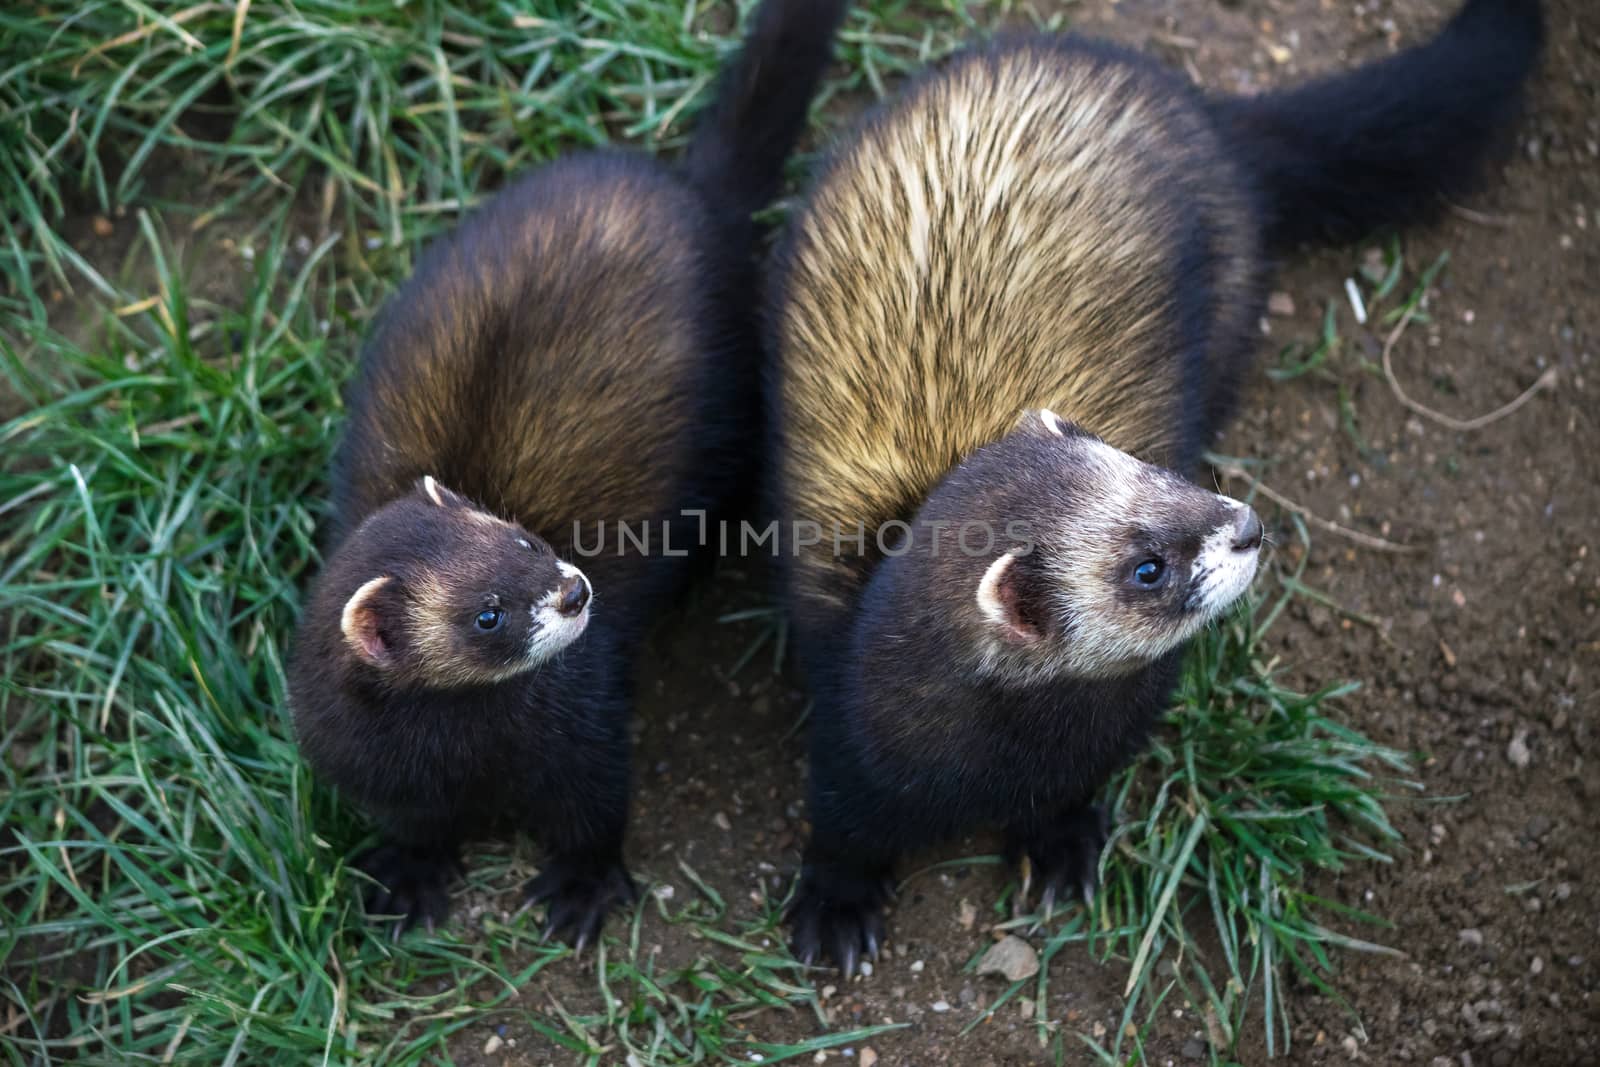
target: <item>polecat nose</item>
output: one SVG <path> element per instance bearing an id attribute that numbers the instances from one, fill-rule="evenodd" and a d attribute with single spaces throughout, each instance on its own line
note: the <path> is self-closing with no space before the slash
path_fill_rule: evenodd
<path id="1" fill-rule="evenodd" d="M 1247 506 L 1242 506 L 1236 516 L 1232 544 L 1233 550 L 1241 552 L 1254 551 L 1261 545 L 1263 538 L 1263 526 L 1254 510 Z"/>
<path id="2" fill-rule="evenodd" d="M 557 609 L 563 616 L 576 617 L 586 608 L 590 598 L 590 589 L 587 580 L 581 575 L 573 575 L 563 580 L 558 589 L 560 595 L 557 604 Z"/>

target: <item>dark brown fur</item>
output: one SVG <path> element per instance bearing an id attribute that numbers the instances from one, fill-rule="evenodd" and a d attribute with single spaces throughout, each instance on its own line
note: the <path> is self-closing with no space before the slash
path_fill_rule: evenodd
<path id="1" fill-rule="evenodd" d="M 289 684 L 305 757 L 375 819 L 385 838 L 361 863 L 378 885 L 368 906 L 400 917 L 399 928 L 444 916 L 462 839 L 510 829 L 535 835 L 549 853 L 526 898 L 548 905 L 548 927 L 583 944 L 596 935 L 608 909 L 633 890 L 621 857 L 629 794 L 627 730 L 634 661 L 645 628 L 686 573 L 682 550 L 694 546 L 699 508 L 715 512 L 743 489 L 753 469 L 759 371 L 753 212 L 774 192 L 827 57 L 844 0 L 767 0 L 755 12 L 745 46 L 729 70 L 680 170 L 638 155 L 596 153 L 557 161 L 507 187 L 429 251 L 381 316 L 363 352 L 335 474 L 332 549 L 297 636 Z M 594 585 L 593 611 L 581 586 L 556 558 L 578 564 Z M 549 633 L 569 643 L 547 656 L 533 643 Z M 619 533 L 648 531 L 645 546 Z M 446 496 L 426 475 L 466 499 Z"/>
<path id="2" fill-rule="evenodd" d="M 884 937 L 882 910 L 896 854 L 986 824 L 1004 827 L 1011 856 L 1028 859 L 1048 895 L 1092 887 L 1105 828 L 1093 795 L 1113 769 L 1140 748 L 1168 700 L 1186 637 L 1245 587 L 1262 534 L 1255 517 L 1149 464 L 1189 471 L 1232 408 L 1264 299 L 1269 254 L 1324 230 L 1344 236 L 1422 216 L 1471 182 L 1509 118 L 1540 43 L 1537 0 L 1471 0 L 1437 39 L 1366 70 L 1247 100 L 1206 99 L 1180 78 L 1125 50 L 1070 37 L 1014 37 L 960 54 L 873 114 L 843 140 L 795 215 L 776 261 L 770 394 L 779 513 L 787 523 L 816 522 L 824 537 L 787 563 L 784 585 L 813 695 L 810 801 L 814 832 L 790 918 L 801 957 L 832 956 L 847 972 Z M 979 560 L 921 550 L 887 555 L 872 536 L 886 521 L 977 521 L 997 529 L 1020 517 L 1044 525 L 1037 552 L 998 546 Z M 1016 429 L 1022 410 L 1052 408 L 1066 424 L 1053 441 L 1036 434 L 1059 420 L 1044 414 Z M 868 530 L 862 549 L 830 535 Z"/>

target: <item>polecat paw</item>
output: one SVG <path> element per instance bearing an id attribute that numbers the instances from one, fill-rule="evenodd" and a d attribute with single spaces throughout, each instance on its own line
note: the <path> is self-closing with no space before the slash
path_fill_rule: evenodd
<path id="1" fill-rule="evenodd" d="M 853 976 L 863 959 L 876 959 L 886 938 L 884 908 L 893 895 L 892 881 L 885 878 L 859 888 L 863 891 L 846 894 L 833 893 L 805 877 L 785 917 L 792 930 L 791 952 L 802 963 L 810 967 L 820 960 L 831 960 L 847 978 Z"/>
<path id="2" fill-rule="evenodd" d="M 618 861 L 598 869 L 554 857 L 544 865 L 539 875 L 529 881 L 524 890 L 524 908 L 542 904 L 546 906 L 545 937 L 553 936 L 570 944 L 579 953 L 598 938 L 606 917 L 613 907 L 632 902 L 638 896 L 635 884 L 623 865 Z"/>
<path id="3" fill-rule="evenodd" d="M 452 850 L 421 849 L 397 844 L 383 844 L 357 857 L 353 864 L 377 884 L 368 888 L 364 901 L 366 913 L 374 918 L 393 917 L 392 936 L 396 939 L 421 922 L 430 932 L 449 915 L 449 885 L 464 872 L 460 859 Z"/>
<path id="4" fill-rule="evenodd" d="M 1039 914 L 1048 920 L 1060 899 L 1078 896 L 1087 904 L 1092 903 L 1098 880 L 1099 859 L 1110 834 L 1106 816 L 1099 806 L 1086 806 L 1036 833 L 1027 842 L 1019 842 L 1015 848 L 1023 865 L 1023 879 L 1018 901 L 1019 909 L 1025 912 L 1034 886 L 1040 889 Z"/>

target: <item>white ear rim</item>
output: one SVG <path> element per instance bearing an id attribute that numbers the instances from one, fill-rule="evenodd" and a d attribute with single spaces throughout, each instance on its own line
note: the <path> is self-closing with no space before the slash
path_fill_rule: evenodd
<path id="1" fill-rule="evenodd" d="M 995 624 L 1011 628 L 1012 622 L 1009 613 L 999 595 L 999 584 L 1017 557 L 1012 553 L 1008 552 L 999 556 L 986 570 L 977 588 L 976 597 L 977 606 L 984 616 Z"/>
<path id="2" fill-rule="evenodd" d="M 443 507 L 446 503 L 437 481 L 430 475 L 426 475 L 423 480 L 423 487 L 426 493 L 435 505 Z"/>
<path id="3" fill-rule="evenodd" d="M 1055 413 L 1049 409 L 1041 408 L 1039 412 L 1039 418 L 1046 429 L 1054 435 L 1060 437 L 1065 437 L 1066 433 L 1062 419 Z"/>
<path id="4" fill-rule="evenodd" d="M 355 653 L 365 661 L 372 662 L 373 656 L 367 644 L 361 624 L 361 614 L 375 595 L 392 579 L 386 575 L 367 581 L 348 599 L 341 612 L 341 631 L 346 641 Z"/>
<path id="5" fill-rule="evenodd" d="M 1007 640 L 1017 644 L 1030 645 L 1040 640 L 1041 635 L 1013 614 L 1000 593 L 1000 586 L 1018 558 L 1016 552 L 1007 552 L 994 561 L 983 573 L 983 579 L 978 582 L 978 610 L 983 613 L 983 617 L 996 626 Z"/>

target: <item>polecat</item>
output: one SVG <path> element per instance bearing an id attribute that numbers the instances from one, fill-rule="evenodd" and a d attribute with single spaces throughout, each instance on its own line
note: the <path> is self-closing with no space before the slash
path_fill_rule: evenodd
<path id="1" fill-rule="evenodd" d="M 1254 98 L 1209 98 L 1142 57 L 1106 44 L 1057 35 L 1007 38 L 963 52 L 873 113 L 838 143 L 788 227 L 775 266 L 770 328 L 773 459 L 780 514 L 833 534 L 794 555 L 783 582 L 813 697 L 810 804 L 814 830 L 789 916 L 799 957 L 830 956 L 848 972 L 884 938 L 882 913 L 895 855 L 985 824 L 1002 827 L 1012 858 L 1027 859 L 1047 898 L 1093 887 L 1105 830 L 1093 797 L 1110 774 L 1142 746 L 1168 702 L 1186 640 L 1248 587 L 1262 535 L 1253 513 L 1162 468 L 1189 472 L 1231 408 L 1265 298 L 1268 255 L 1306 237 L 1357 237 L 1378 226 L 1421 218 L 1479 173 L 1537 55 L 1543 28 L 1536 0 L 1471 0 L 1435 40 L 1353 73 Z M 901 527 L 886 543 L 872 532 Z"/>
<path id="2" fill-rule="evenodd" d="M 622 858 L 629 786 L 627 732 L 632 666 L 643 629 L 679 580 L 698 520 L 685 511 L 715 509 L 746 481 L 760 369 L 754 213 L 774 197 L 830 50 L 845 0 L 766 0 L 677 169 L 635 154 L 595 153 L 563 159 L 508 186 L 430 250 L 381 314 L 361 357 L 335 468 L 331 552 L 301 622 L 289 677 L 296 728 L 305 757 L 379 823 L 384 842 L 358 862 L 377 884 L 368 910 L 400 916 L 395 931 L 444 917 L 462 838 L 520 828 L 544 843 L 548 856 L 526 896 L 547 905 L 547 927 L 582 946 L 633 887 Z M 625 539 L 585 547 L 583 573 L 570 562 L 579 528 L 667 529 L 675 548 Z"/>

